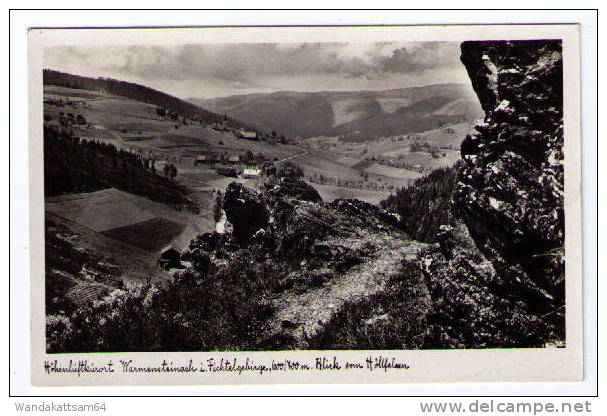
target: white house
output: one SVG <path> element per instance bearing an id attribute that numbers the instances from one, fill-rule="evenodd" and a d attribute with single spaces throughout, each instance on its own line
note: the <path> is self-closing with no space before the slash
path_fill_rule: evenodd
<path id="1" fill-rule="evenodd" d="M 240 130 L 238 134 L 238 137 L 242 139 L 255 140 L 257 140 L 257 132 L 254 131 Z"/>
<path id="2" fill-rule="evenodd" d="M 255 168 L 245 168 L 243 174 L 243 178 L 248 179 L 252 179 L 257 178 L 260 172 L 259 169 Z"/>

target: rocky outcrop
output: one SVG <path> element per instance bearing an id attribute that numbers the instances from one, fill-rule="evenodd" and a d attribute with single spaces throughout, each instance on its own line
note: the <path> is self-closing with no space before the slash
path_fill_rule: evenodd
<path id="1" fill-rule="evenodd" d="M 185 268 L 181 262 L 181 254 L 173 248 L 169 248 L 161 253 L 161 255 L 158 261 L 159 266 L 165 269 L 165 270 L 169 270 L 175 268 Z"/>
<path id="2" fill-rule="evenodd" d="M 427 312 L 427 327 L 425 344 L 434 348 L 450 348 L 541 347 L 550 342 L 556 343 L 562 339 L 561 326 L 554 324 L 529 310 L 528 305 L 504 288 L 491 263 L 487 260 L 474 248 L 465 249 L 458 243 L 445 257 L 444 246 L 437 244 L 431 246 L 419 253 L 422 272 L 432 300 Z"/>
<path id="3" fill-rule="evenodd" d="M 224 197 L 223 206 L 227 219 L 233 226 L 233 234 L 237 243 L 244 244 L 248 243 L 255 233 L 268 225 L 269 213 L 264 201 L 260 195 L 238 183 L 234 182 L 227 187 Z"/>
<path id="4" fill-rule="evenodd" d="M 314 263 L 323 256 L 317 256 L 319 250 L 324 253 L 328 249 L 337 259 L 345 257 L 339 247 L 328 247 L 323 243 L 330 239 L 336 240 L 358 237 L 363 233 L 374 232 L 398 234 L 396 217 L 373 205 L 357 200 L 336 200 L 330 203 L 324 203 L 316 190 L 299 178 L 270 175 L 263 178 L 257 191 L 249 189 L 238 183 L 231 183 L 224 194 L 223 208 L 233 229 L 230 235 L 221 238 L 215 233 L 203 234 L 192 242 L 190 249 L 215 250 L 233 242 L 242 247 L 255 244 L 273 256 L 287 262 L 298 263 L 304 260 Z"/>
<path id="5" fill-rule="evenodd" d="M 317 191 L 309 184 L 299 179 L 293 178 L 279 178 L 275 176 L 271 176 L 266 179 L 262 185 L 262 190 L 268 197 L 277 198 L 287 198 L 318 203 L 318 202 L 322 202 L 322 199 Z"/>
<path id="6" fill-rule="evenodd" d="M 464 220 L 472 237 L 483 254 L 490 259 L 505 290 L 515 294 L 533 310 L 556 317 L 564 315 L 564 254 L 563 155 L 562 50 L 560 41 L 509 41 L 463 42 L 461 60 L 466 68 L 486 115 L 484 122 L 476 126 L 478 132 L 472 137 L 468 136 L 462 145 L 463 162 L 454 194 L 455 207 Z"/>

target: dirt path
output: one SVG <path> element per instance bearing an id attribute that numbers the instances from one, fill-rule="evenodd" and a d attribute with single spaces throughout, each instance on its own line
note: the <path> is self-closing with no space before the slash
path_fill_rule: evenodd
<path id="1" fill-rule="evenodd" d="M 292 156 L 280 160 L 277 162 L 282 162 L 290 160 L 303 156 L 307 155 L 309 153 L 308 150 L 306 150 L 302 148 L 299 149 L 302 150 L 302 153 Z"/>
<path id="2" fill-rule="evenodd" d="M 425 245 L 419 242 L 405 241 L 385 236 L 383 241 L 373 258 L 349 270 L 345 273 L 337 276 L 327 283 L 320 287 L 311 289 L 303 293 L 287 292 L 275 300 L 274 305 L 278 310 L 269 328 L 271 334 L 287 333 L 293 336 L 295 340 L 294 348 L 299 349 L 308 348 L 306 338 L 315 335 L 323 324 L 348 301 L 361 300 L 365 297 L 381 291 L 390 277 L 399 271 L 403 260 L 411 260 L 415 258 L 417 251 Z"/>

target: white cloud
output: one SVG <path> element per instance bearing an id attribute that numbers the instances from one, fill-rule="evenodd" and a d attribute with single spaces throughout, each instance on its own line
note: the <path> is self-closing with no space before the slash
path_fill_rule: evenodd
<path id="1" fill-rule="evenodd" d="M 148 85 L 182 97 L 204 97 L 235 94 L 246 92 L 267 92 L 286 89 L 300 91 L 347 90 L 400 88 L 420 84 L 461 81 L 466 83 L 465 71 L 459 60 L 459 44 L 454 42 L 414 43 L 410 42 L 392 43 L 310 43 L 189 45 L 168 47 L 164 46 L 126 46 L 50 48 L 45 51 L 45 67 L 87 76 L 107 76 Z M 451 71 L 447 80 L 443 79 L 446 71 Z"/>

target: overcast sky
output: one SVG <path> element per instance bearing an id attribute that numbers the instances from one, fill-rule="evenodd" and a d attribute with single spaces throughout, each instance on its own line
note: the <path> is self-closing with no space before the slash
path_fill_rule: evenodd
<path id="1" fill-rule="evenodd" d="M 253 44 L 204 44 L 173 46 L 105 46 L 52 47 L 45 50 L 45 68 L 94 77 L 109 77 L 143 84 L 183 98 L 206 98 L 256 92 L 294 91 L 378 90 L 442 83 L 468 83 L 469 79 L 460 60 L 459 42 L 393 42 L 386 43 L 309 43 Z"/>

